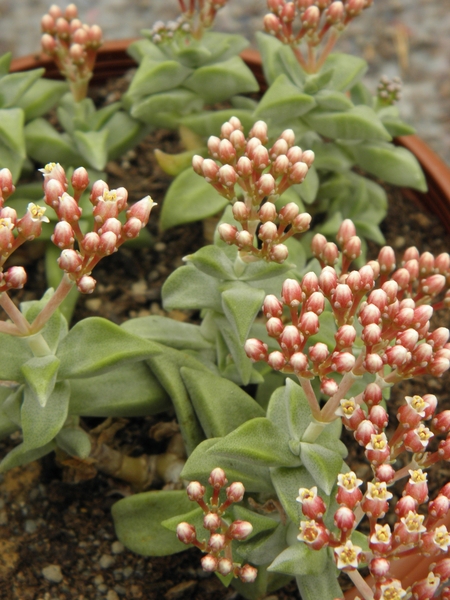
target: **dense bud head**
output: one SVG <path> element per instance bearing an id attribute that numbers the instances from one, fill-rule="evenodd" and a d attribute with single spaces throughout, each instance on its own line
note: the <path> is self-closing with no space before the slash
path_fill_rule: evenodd
<path id="1" fill-rule="evenodd" d="M 274 222 L 277 217 L 277 212 L 275 206 L 270 202 L 265 202 L 261 207 L 258 212 L 258 216 L 261 222 L 263 223 L 270 222 L 268 221 Z"/>
<path id="2" fill-rule="evenodd" d="M 92 277 L 87 275 L 83 275 L 81 278 L 76 281 L 76 284 L 78 289 L 81 293 L 88 294 L 92 293 L 94 291 L 96 284 L 96 280 Z"/>
<path id="3" fill-rule="evenodd" d="M 221 468 L 215 468 L 210 474 L 208 481 L 215 489 L 219 489 L 225 485 L 226 485 L 227 481 L 225 473 Z"/>

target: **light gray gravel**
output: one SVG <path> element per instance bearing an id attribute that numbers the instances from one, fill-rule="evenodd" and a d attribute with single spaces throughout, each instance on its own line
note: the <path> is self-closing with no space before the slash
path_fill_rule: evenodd
<path id="1" fill-rule="evenodd" d="M 51 582 L 56 583 L 60 583 L 63 579 L 63 575 L 61 571 L 61 567 L 58 565 L 49 565 L 42 569 L 42 574 L 45 579 Z"/>
<path id="2" fill-rule="evenodd" d="M 366 81 L 374 91 L 381 74 L 400 75 L 404 82 L 403 98 L 400 105 L 402 115 L 446 162 L 450 163 L 450 0 L 374 0 L 373 6 L 354 22 L 340 40 L 337 49 L 363 55 L 370 63 Z M 178 0 L 78 0 L 79 13 L 84 22 L 97 23 L 102 27 L 105 39 L 136 37 L 142 28 L 150 27 L 156 19 L 167 20 L 175 18 L 178 13 Z M 11 50 L 15 57 L 35 52 L 39 49 L 39 21 L 51 3 L 44 0 L 0 0 L 0 52 Z M 254 32 L 260 29 L 263 16 L 266 12 L 266 0 L 229 0 L 229 4 L 218 14 L 217 29 L 238 32 L 248 36 L 253 41 Z M 61 0 L 58 5 L 65 7 L 70 2 Z"/>

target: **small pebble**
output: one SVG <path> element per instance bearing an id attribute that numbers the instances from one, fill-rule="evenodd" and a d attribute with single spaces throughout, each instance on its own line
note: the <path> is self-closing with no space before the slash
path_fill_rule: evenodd
<path id="1" fill-rule="evenodd" d="M 131 566 L 128 566 L 123 569 L 123 575 L 124 579 L 128 579 L 132 575 L 134 570 Z"/>
<path id="2" fill-rule="evenodd" d="M 100 574 L 98 575 L 96 575 L 93 581 L 96 586 L 98 586 L 104 583 L 104 577 Z"/>
<path id="3" fill-rule="evenodd" d="M 113 554 L 119 554 L 123 552 L 125 548 L 123 544 L 119 541 L 115 541 L 111 546 L 112 555 Z"/>
<path id="4" fill-rule="evenodd" d="M 102 569 L 107 569 L 111 567 L 115 562 L 115 557 L 112 556 L 107 554 L 103 554 L 99 560 L 99 564 Z"/>
<path id="5" fill-rule="evenodd" d="M 63 576 L 61 571 L 61 567 L 58 565 L 50 565 L 43 568 L 41 572 L 44 578 L 49 581 L 55 583 L 59 583 L 63 580 Z"/>
<path id="6" fill-rule="evenodd" d="M 27 519 L 24 524 L 24 528 L 26 532 L 26 533 L 33 534 L 38 528 L 38 524 L 35 520 Z"/>
<path id="7" fill-rule="evenodd" d="M 114 586 L 114 591 L 115 589 L 116 593 L 122 596 L 125 596 L 127 592 L 125 587 L 124 587 L 121 585 L 118 584 Z"/>
<path id="8" fill-rule="evenodd" d="M 106 600 L 119 600 L 119 597 L 116 591 L 110 589 L 107 594 L 106 596 Z"/>
<path id="9" fill-rule="evenodd" d="M 101 584 L 97 586 L 97 590 L 102 593 L 106 592 L 108 589 L 107 585 L 105 584 Z"/>

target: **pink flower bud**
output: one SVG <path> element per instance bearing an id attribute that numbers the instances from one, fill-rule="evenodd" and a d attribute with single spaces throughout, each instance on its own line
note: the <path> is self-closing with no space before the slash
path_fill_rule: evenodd
<path id="1" fill-rule="evenodd" d="M 344 243 L 343 252 L 350 260 L 354 260 L 361 255 L 361 239 L 357 236 L 354 236 Z"/>
<path id="2" fill-rule="evenodd" d="M 322 250 L 321 257 L 324 263 L 328 265 L 332 266 L 337 263 L 339 256 L 339 251 L 336 245 L 332 242 L 327 242 L 324 246 Z"/>
<path id="3" fill-rule="evenodd" d="M 450 367 L 450 360 L 444 357 L 439 357 L 435 356 L 429 364 L 428 367 L 428 372 L 435 377 L 439 377 L 443 375 Z"/>
<path id="4" fill-rule="evenodd" d="M 238 175 L 244 178 L 250 177 L 252 175 L 253 169 L 252 163 L 250 159 L 245 156 L 241 156 L 237 162 L 236 167 L 236 171 Z"/>
<path id="5" fill-rule="evenodd" d="M 236 156 L 236 151 L 231 142 L 227 139 L 222 139 L 219 144 L 217 149 L 219 157 L 219 160 L 223 163 L 227 164 L 231 164 L 235 160 Z"/>
<path id="6" fill-rule="evenodd" d="M 278 371 L 283 369 L 285 367 L 287 360 L 281 351 L 274 351 L 269 354 L 267 361 L 268 363 L 273 369 Z"/>
<path id="7" fill-rule="evenodd" d="M 321 393 L 330 397 L 336 393 L 338 389 L 338 385 L 336 381 L 330 378 L 324 378 L 321 380 L 320 389 Z"/>
<path id="8" fill-rule="evenodd" d="M 385 463 L 376 466 L 375 471 L 375 477 L 377 481 L 384 482 L 388 485 L 394 482 L 396 473 L 393 467 L 389 463 Z"/>
<path id="9" fill-rule="evenodd" d="M 233 482 L 226 490 L 227 499 L 233 502 L 238 502 L 242 501 L 245 492 L 245 488 L 241 482 Z"/>
<path id="10" fill-rule="evenodd" d="M 372 260 L 372 264 L 368 264 L 358 270 L 361 278 L 361 288 L 368 291 L 372 289 L 375 283 L 375 279 L 378 277 L 379 273 L 376 269 L 375 265 L 378 266 L 378 263 L 374 263 Z"/>
<path id="11" fill-rule="evenodd" d="M 450 410 L 446 410 L 439 413 L 433 418 L 432 423 L 433 427 L 441 433 L 447 433 L 450 429 Z"/>
<path id="12" fill-rule="evenodd" d="M 356 229 L 353 222 L 349 219 L 345 219 L 341 224 L 338 230 L 336 238 L 338 242 L 341 246 L 343 245 L 354 236 L 356 236 Z"/>
<path id="13" fill-rule="evenodd" d="M 308 369 L 308 360 L 305 354 L 301 352 L 295 352 L 290 357 L 289 361 L 293 369 L 295 374 L 300 374 Z"/>
<path id="14" fill-rule="evenodd" d="M 61 254 L 57 262 L 60 268 L 65 271 L 69 273 L 75 273 L 81 270 L 83 259 L 81 255 L 76 251 L 72 249 L 64 249 Z"/>
<path id="15" fill-rule="evenodd" d="M 368 418 L 375 426 L 380 431 L 384 430 L 388 423 L 389 419 L 388 415 L 385 409 L 380 405 L 375 405 L 371 407 Z"/>
<path id="16" fill-rule="evenodd" d="M 346 352 L 337 352 L 332 355 L 331 369 L 339 373 L 343 373 L 350 372 L 353 368 L 355 364 L 355 358 L 352 353 Z"/>
<path id="17" fill-rule="evenodd" d="M 344 284 L 337 284 L 337 285 L 331 294 L 331 303 L 333 308 L 337 310 L 343 310 L 351 308 L 354 299 L 351 291 L 348 285 Z"/>
<path id="18" fill-rule="evenodd" d="M 305 232 L 309 229 L 312 218 L 310 214 L 306 213 L 300 213 L 292 222 L 292 226 L 295 231 L 301 233 Z"/>
<path id="19" fill-rule="evenodd" d="M 204 160 L 203 156 L 198 155 L 194 155 L 192 159 L 192 166 L 195 173 L 199 175 L 203 175 L 203 171 L 202 167 Z M 220 138 L 215 138 L 218 139 Z"/>
<path id="20" fill-rule="evenodd" d="M 57 45 L 55 39 L 48 33 L 44 33 L 41 38 L 41 45 L 42 49 L 46 54 L 53 55 L 53 53 L 55 53 Z"/>
<path id="21" fill-rule="evenodd" d="M 444 276 L 440 274 L 436 274 L 428 277 L 423 281 L 421 286 L 422 290 L 425 294 L 433 295 L 437 295 L 444 289 L 446 281 Z"/>
<path id="22" fill-rule="evenodd" d="M 362 309 L 359 314 L 359 320 L 361 324 L 365 327 L 371 324 L 377 324 L 377 325 L 381 323 L 381 313 L 378 307 L 372 304 L 366 304 Z"/>
<path id="23" fill-rule="evenodd" d="M 436 576 L 440 577 L 441 581 L 447 581 L 450 577 L 450 558 L 443 558 L 438 560 L 433 567 L 433 572 Z"/>
<path id="24" fill-rule="evenodd" d="M 303 155 L 302 149 L 298 146 L 292 146 L 287 152 L 287 157 L 291 164 L 291 165 L 295 165 L 294 164 L 302 161 L 302 153 Z"/>
<path id="25" fill-rule="evenodd" d="M 253 126 L 249 133 L 249 137 L 254 137 L 258 138 L 261 142 L 263 144 L 267 143 L 268 137 L 268 129 L 267 124 L 263 121 L 259 119 Z"/>
<path id="26" fill-rule="evenodd" d="M 386 274 L 391 273 L 395 268 L 395 254 L 393 249 L 388 246 L 383 246 L 380 251 L 377 260 L 380 266 L 381 273 Z"/>
<path id="27" fill-rule="evenodd" d="M 264 196 L 269 196 L 275 194 L 275 181 L 273 177 L 270 173 L 267 173 L 262 175 L 259 179 L 257 183 L 257 187 L 259 195 Z"/>
<path id="28" fill-rule="evenodd" d="M 369 564 L 369 570 L 373 577 L 378 578 L 382 578 L 387 576 L 389 572 L 390 568 L 390 561 L 384 558 L 378 557 L 372 559 Z"/>
<path id="29" fill-rule="evenodd" d="M 284 325 L 280 318 L 272 317 L 267 320 L 266 327 L 269 336 L 271 337 L 278 338 L 284 330 Z"/>
<path id="30" fill-rule="evenodd" d="M 337 24 L 341 22 L 344 15 L 344 4 L 340 1 L 336 1 L 331 4 L 327 9 L 325 13 L 326 18 L 327 22 L 331 23 L 333 25 Z"/>
<path id="31" fill-rule="evenodd" d="M 59 219 L 72 223 L 78 221 L 82 214 L 82 210 L 79 206 L 75 199 L 67 193 L 65 191 L 60 198 L 58 207 L 55 209 L 57 213 Z"/>
<path id="32" fill-rule="evenodd" d="M 345 533 L 353 529 L 356 519 L 354 512 L 349 508 L 345 506 L 341 506 L 336 512 L 334 516 L 334 522 L 336 526 L 340 530 Z"/>
<path id="33" fill-rule="evenodd" d="M 381 370 L 384 364 L 382 358 L 378 354 L 372 353 L 368 353 L 364 359 L 363 365 L 367 372 L 374 374 Z"/>
<path id="34" fill-rule="evenodd" d="M 297 205 L 293 202 L 287 204 L 280 210 L 279 214 L 280 222 L 285 223 L 289 223 L 295 219 L 299 213 L 299 209 Z"/>
<path id="35" fill-rule="evenodd" d="M 376 405 L 380 403 L 382 399 L 382 393 L 381 389 L 379 385 L 375 383 L 371 383 L 367 385 L 365 390 L 363 394 L 363 399 L 369 408 L 373 405 Z"/>
<path id="36" fill-rule="evenodd" d="M 202 166 L 202 171 L 206 181 L 209 183 L 217 181 L 218 177 L 219 167 L 212 159 L 204 159 Z"/>
<path id="37" fill-rule="evenodd" d="M 411 353 L 407 351 L 407 349 L 400 345 L 397 345 L 387 348 L 385 355 L 387 363 L 392 367 L 400 367 L 408 363 L 411 358 Z"/>
<path id="38" fill-rule="evenodd" d="M 444 327 L 440 327 L 435 330 L 427 335 L 427 341 L 433 348 L 436 351 L 444 347 L 448 341 L 450 333 L 448 329 Z"/>
<path id="39" fill-rule="evenodd" d="M 299 350 L 302 342 L 302 339 L 298 330 L 295 326 L 291 325 L 287 325 L 280 336 L 279 341 L 282 350 L 286 350 L 290 354 Z"/>
<path id="40" fill-rule="evenodd" d="M 202 569 L 207 572 L 212 572 L 216 571 L 218 566 L 218 562 L 219 562 L 217 558 L 210 554 L 207 554 L 201 558 L 201 561 Z"/>
<path id="41" fill-rule="evenodd" d="M 239 578 L 245 583 L 251 583 L 255 581 L 257 576 L 257 569 L 247 564 L 240 568 L 239 569 L 237 573 Z"/>
<path id="42" fill-rule="evenodd" d="M 281 317 L 283 313 L 283 306 L 281 302 L 273 295 L 269 295 L 265 297 L 263 308 L 263 312 L 266 318 L 277 317 Z"/>
<path id="43" fill-rule="evenodd" d="M 84 167 L 80 167 L 75 169 L 72 176 L 71 181 L 74 191 L 81 193 L 86 189 L 89 183 L 89 179 L 87 171 Z"/>
<path id="44" fill-rule="evenodd" d="M 415 512 L 418 505 L 416 500 L 411 496 L 405 495 L 398 500 L 395 506 L 395 513 L 401 518 L 405 517 L 409 512 Z"/>
<path id="45" fill-rule="evenodd" d="M 81 293 L 88 294 L 89 294 L 93 292 L 95 288 L 96 284 L 96 280 L 90 276 L 86 275 L 85 275 L 78 279 L 76 283 L 78 289 Z"/>
<path id="46" fill-rule="evenodd" d="M 399 344 L 405 347 L 408 351 L 412 352 L 415 348 L 419 338 L 418 332 L 414 329 L 410 328 L 398 333 L 396 339 L 396 344 Z"/>
<path id="47" fill-rule="evenodd" d="M 12 175 L 9 169 L 5 168 L 0 170 L 0 196 L 5 200 L 7 200 L 11 194 L 15 191 L 15 187 L 13 183 Z"/>
<path id="48" fill-rule="evenodd" d="M 13 266 L 8 269 L 4 274 L 3 280 L 2 284 L 6 284 L 6 289 L 22 289 L 25 284 L 27 280 L 27 276 L 24 268 L 20 266 Z"/>
<path id="49" fill-rule="evenodd" d="M 10 252 L 8 252 L 12 247 L 15 239 L 12 231 L 14 228 L 14 223 L 10 218 L 6 218 L 2 216 L 0 219 L 0 252 L 4 257 Z M 2 213 L 6 209 L 2 209 Z"/>
<path id="50" fill-rule="evenodd" d="M 287 246 L 283 244 L 275 244 L 270 250 L 269 255 L 269 259 L 281 265 L 288 257 L 289 253 Z"/>
<path id="51" fill-rule="evenodd" d="M 246 145 L 246 140 L 244 135 L 242 131 L 238 130 L 235 130 L 230 134 L 229 139 L 232 144 L 234 148 L 237 152 L 241 152 L 245 149 Z"/>
<path id="52" fill-rule="evenodd" d="M 131 206 L 127 213 L 127 220 L 133 217 L 139 219 L 144 226 L 147 224 L 149 219 L 152 208 L 156 205 L 150 196 L 145 197 Z M 108 215 L 108 217 L 117 217 L 117 215 Z"/>
<path id="53" fill-rule="evenodd" d="M 54 32 L 55 25 L 55 21 L 53 17 L 51 15 L 47 14 L 42 17 L 41 22 L 41 28 L 42 32 L 50 34 Z"/>
<path id="54" fill-rule="evenodd" d="M 261 361 L 267 361 L 268 355 L 268 346 L 259 340 L 255 339 L 248 339 L 244 345 L 244 349 L 247 355 L 253 362 Z"/>
<path id="55" fill-rule="evenodd" d="M 289 146 L 286 140 L 282 138 L 279 138 L 270 149 L 269 153 L 271 160 L 275 161 L 279 157 L 287 154 Z"/>
<path id="56" fill-rule="evenodd" d="M 303 298 L 301 287 L 298 281 L 294 279 L 286 279 L 283 284 L 282 289 L 282 302 L 286 305 L 293 308 L 298 306 L 301 302 Z"/>
<path id="57" fill-rule="evenodd" d="M 221 468 L 215 468 L 211 472 L 208 480 L 209 484 L 217 490 L 226 485 L 227 481 L 225 473 Z"/>
<path id="58" fill-rule="evenodd" d="M 100 241 L 98 249 L 98 253 L 102 255 L 109 255 L 116 251 L 117 251 L 117 246 L 118 240 L 116 235 L 112 232 L 104 232 L 100 237 Z"/>
<path id="59" fill-rule="evenodd" d="M 412 353 L 412 361 L 416 363 L 419 367 L 426 367 L 431 359 L 433 354 L 433 350 L 432 346 L 426 343 L 422 343 L 417 346 Z"/>
<path id="60" fill-rule="evenodd" d="M 337 275 L 335 270 L 332 267 L 328 266 L 321 271 L 319 278 L 319 284 L 322 291 L 326 297 L 330 297 L 332 292 L 337 286 Z"/>
<path id="61" fill-rule="evenodd" d="M 311 360 L 315 363 L 321 364 L 327 359 L 329 355 L 329 351 L 327 345 L 321 342 L 319 342 L 309 347 L 309 353 Z"/>
<path id="62" fill-rule="evenodd" d="M 222 223 L 218 228 L 218 232 L 220 237 L 225 243 L 230 244 L 234 243 L 236 239 L 238 233 L 238 229 L 234 226 L 228 224 Z"/>
<path id="63" fill-rule="evenodd" d="M 306 9 L 304 13 L 301 15 L 301 19 L 305 28 L 309 29 L 313 29 L 317 27 L 319 23 L 320 19 L 320 13 L 319 9 L 315 6 L 311 6 Z"/>
<path id="64" fill-rule="evenodd" d="M 232 522 L 227 532 L 227 537 L 238 540 L 244 540 L 253 532 L 253 527 L 251 523 L 246 521 L 240 520 Z"/>
<path id="65" fill-rule="evenodd" d="M 244 230 L 242 231 L 238 231 L 235 237 L 236 242 L 239 248 L 242 249 L 249 248 L 253 247 L 253 235 L 249 232 Z"/>
<path id="66" fill-rule="evenodd" d="M 440 442 L 438 448 L 438 453 L 442 460 L 446 460 L 446 461 L 450 460 L 450 439 L 448 436 L 447 439 Z"/>
<path id="67" fill-rule="evenodd" d="M 225 547 L 226 543 L 226 539 L 224 535 L 222 534 L 215 533 L 210 536 L 208 543 L 208 549 L 214 553 L 219 552 Z"/>
<path id="68" fill-rule="evenodd" d="M 308 166 L 308 169 L 313 164 L 315 157 L 315 153 L 311 150 L 307 150 L 302 153 L 301 160 L 304 163 Z"/>
<path id="69" fill-rule="evenodd" d="M 270 221 L 274 222 L 277 217 L 277 212 L 275 206 L 271 202 L 267 202 L 259 209 L 258 213 L 259 219 L 264 223 Z"/>
<path id="70" fill-rule="evenodd" d="M 83 45 L 79 43 L 72 43 L 69 50 L 69 55 L 72 60 L 77 64 L 83 63 L 85 61 L 86 55 Z M 87 41 L 87 34 L 82 30 L 78 30 L 74 36 L 74 40 L 76 37 L 85 41 Z M 79 35 L 75 35 L 79 32 Z"/>
<path id="71" fill-rule="evenodd" d="M 318 315 L 322 314 L 325 306 L 325 301 L 324 297 L 322 293 L 317 291 L 312 293 L 307 299 L 305 303 L 304 310 L 307 311 L 311 311 Z"/>
<path id="72" fill-rule="evenodd" d="M 375 426 L 368 420 L 363 420 L 358 426 L 354 434 L 355 439 L 357 440 L 359 444 L 365 447 L 367 446 L 371 439 L 371 436 L 377 433 Z"/>
<path id="73" fill-rule="evenodd" d="M 186 488 L 186 492 L 190 501 L 197 501 L 203 499 L 205 492 L 205 487 L 196 481 L 191 481 Z"/>
<path id="74" fill-rule="evenodd" d="M 249 138 L 246 145 L 246 154 L 248 158 L 252 161 L 253 161 L 254 153 L 256 149 L 262 146 L 261 142 L 258 138 L 254 137 L 253 138 Z"/>
<path id="75" fill-rule="evenodd" d="M 219 157 L 219 147 L 221 141 L 219 137 L 215 136 L 211 136 L 208 138 L 207 145 L 208 151 L 211 156 L 216 159 Z M 196 155 L 192 158 L 196 160 L 198 166 L 198 159 L 202 158 Z M 201 159 L 200 166 L 202 165 L 204 159 Z M 194 171 L 196 169 L 193 162 Z"/>
<path id="76" fill-rule="evenodd" d="M 295 162 L 289 170 L 289 179 L 295 183 L 293 184 L 299 184 L 303 182 L 308 172 L 308 164 L 301 162 Z"/>
<path id="77" fill-rule="evenodd" d="M 269 221 L 261 225 L 258 231 L 258 238 L 264 242 L 276 241 L 278 237 L 278 227 L 274 223 Z"/>
<path id="78" fill-rule="evenodd" d="M 374 323 L 370 323 L 364 327 L 361 334 L 361 338 L 365 345 L 369 348 L 371 348 L 376 345 L 380 342 L 382 338 L 381 329 L 378 325 Z"/>
<path id="79" fill-rule="evenodd" d="M 303 292 L 307 298 L 315 292 L 319 291 L 319 281 L 317 275 L 313 272 L 307 272 L 304 276 L 301 282 L 301 287 Z"/>
<path id="80" fill-rule="evenodd" d="M 122 224 L 118 219 L 114 218 L 108 218 L 103 224 L 101 228 L 98 230 L 98 234 L 101 235 L 107 232 L 113 232 L 119 239 L 122 229 Z"/>
<path id="81" fill-rule="evenodd" d="M 250 215 L 250 210 L 246 207 L 245 203 L 241 201 L 238 201 L 233 204 L 232 209 L 233 215 L 236 220 L 241 223 L 246 222 Z"/>
<path id="82" fill-rule="evenodd" d="M 289 160 L 285 154 L 281 154 L 276 157 L 275 161 L 272 165 L 271 171 L 275 178 L 279 177 L 280 175 L 284 175 L 288 173 L 290 166 Z"/>
<path id="83" fill-rule="evenodd" d="M 411 261 L 407 261 L 404 265 L 404 268 L 409 272 L 410 278 L 410 282 L 413 282 L 417 280 L 419 275 L 419 265 L 418 261 L 414 260 L 409 260 Z"/>
<path id="84" fill-rule="evenodd" d="M 306 337 L 314 335 L 319 331 L 319 320 L 317 314 L 311 311 L 305 311 L 301 317 L 298 327 L 299 331 Z"/>
<path id="85" fill-rule="evenodd" d="M 138 236 L 144 224 L 138 219 L 134 217 L 130 217 L 123 226 L 121 232 L 122 237 L 129 239 L 134 239 Z"/>
<path id="86" fill-rule="evenodd" d="M 441 519 L 445 517 L 449 511 L 450 507 L 450 500 L 444 495 L 440 494 L 433 500 L 429 502 L 427 507 L 429 515 L 436 519 Z"/>
<path id="87" fill-rule="evenodd" d="M 65 249 L 72 248 L 75 240 L 75 235 L 73 230 L 70 224 L 66 221 L 62 221 L 56 224 L 53 235 L 51 237 L 52 242 L 61 249 Z"/>
<path id="88" fill-rule="evenodd" d="M 289 2 L 285 3 L 282 9 L 280 14 L 281 20 L 285 23 L 289 23 L 293 21 L 295 17 L 296 13 L 295 6 L 293 2 Z"/>
<path id="89" fill-rule="evenodd" d="M 220 558 L 218 564 L 217 569 L 216 569 L 221 575 L 226 576 L 230 574 L 233 571 L 234 567 L 232 561 L 226 558 Z"/>
<path id="90" fill-rule="evenodd" d="M 93 232 L 88 232 L 84 237 L 81 243 L 83 250 L 88 254 L 95 254 L 100 246 L 100 237 L 97 233 Z"/>

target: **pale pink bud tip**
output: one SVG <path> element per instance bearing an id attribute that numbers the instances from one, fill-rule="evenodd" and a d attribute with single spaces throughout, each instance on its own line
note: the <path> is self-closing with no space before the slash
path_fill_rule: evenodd
<path id="1" fill-rule="evenodd" d="M 6 285 L 7 289 L 21 289 L 25 284 L 27 280 L 27 276 L 25 271 L 23 267 L 19 266 L 15 266 L 8 269 L 4 275 L 4 279 L 3 280 Z"/>
<path id="2" fill-rule="evenodd" d="M 243 499 L 245 491 L 244 485 L 240 482 L 233 482 L 226 490 L 227 498 L 233 502 L 239 502 Z"/>
<path id="3" fill-rule="evenodd" d="M 87 171 L 84 167 L 80 167 L 75 169 L 72 176 L 71 181 L 73 187 L 75 191 L 81 192 L 85 190 L 89 183 L 89 179 Z"/>
<path id="4" fill-rule="evenodd" d="M 187 544 L 191 544 L 196 538 L 196 531 L 194 526 L 186 522 L 178 523 L 177 530 L 177 536 L 179 540 L 183 543 Z"/>
<path id="5" fill-rule="evenodd" d="M 218 566 L 218 559 L 212 555 L 209 554 L 202 557 L 201 562 L 202 567 L 204 571 L 208 572 L 212 572 L 216 570 Z"/>
<path id="6" fill-rule="evenodd" d="M 140 220 L 143 225 L 147 224 L 149 219 L 151 210 L 156 204 L 149 195 L 132 205 L 131 208 L 127 212 L 127 217 L 129 218 L 134 217 Z"/>
<path id="7" fill-rule="evenodd" d="M 246 521 L 237 520 L 233 522 L 230 526 L 228 531 L 228 535 L 234 539 L 239 540 L 243 540 L 247 538 L 253 531 L 253 527 L 251 523 Z"/>
<path id="8" fill-rule="evenodd" d="M 226 476 L 224 471 L 220 468 L 215 468 L 210 474 L 210 476 L 208 480 L 210 484 L 211 485 L 215 488 L 220 488 L 224 486 L 227 482 Z"/>
<path id="9" fill-rule="evenodd" d="M 238 572 L 239 577 L 243 582 L 248 583 L 254 582 L 257 576 L 257 569 L 247 564 L 240 568 Z"/>
<path id="10" fill-rule="evenodd" d="M 190 482 L 186 489 L 187 494 L 190 500 L 193 501 L 197 501 L 203 498 L 203 497 L 205 493 L 205 487 L 198 482 L 194 481 Z"/>
<path id="11" fill-rule="evenodd" d="M 86 294 L 90 294 L 94 291 L 96 284 L 96 280 L 90 276 L 84 275 L 84 276 L 80 278 L 77 282 L 77 287 L 80 292 Z"/>

